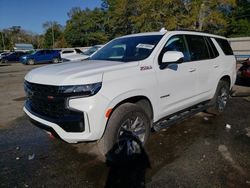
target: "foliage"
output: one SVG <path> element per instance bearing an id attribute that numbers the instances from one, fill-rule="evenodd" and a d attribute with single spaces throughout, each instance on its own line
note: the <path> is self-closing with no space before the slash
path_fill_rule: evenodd
<path id="1" fill-rule="evenodd" d="M 64 28 L 56 22 L 49 21 L 43 24 L 45 34 L 39 35 L 23 30 L 20 26 L 14 26 L 10 28 L 2 30 L 0 34 L 0 49 L 3 49 L 2 37 L 4 38 L 5 48 L 9 49 L 13 48 L 13 44 L 22 42 L 31 43 L 37 48 L 54 48 L 84 46 L 89 46 L 97 44 L 103 44 L 115 37 L 133 33 L 153 31 L 158 31 L 163 27 L 169 30 L 182 29 L 190 29 L 228 36 L 250 36 L 250 0 L 102 0 L 102 7 L 91 10 L 77 7 L 71 9 L 68 14 L 68 20 Z"/>
<path id="2" fill-rule="evenodd" d="M 24 30 L 19 26 L 14 26 L 12 27 L 7 29 L 3 29 L 0 33 L 0 49 L 3 49 L 5 46 L 5 50 L 7 49 L 12 50 L 16 42 L 17 43 L 32 43 L 35 47 L 37 43 L 37 37 L 34 33 Z M 1 39 L 3 38 L 4 40 Z"/>
<path id="3" fill-rule="evenodd" d="M 136 0 L 103 0 L 103 6 L 107 9 L 109 24 L 113 29 L 112 36 L 130 33 L 159 30 L 162 26 L 170 30 L 182 28 L 188 29 L 205 30 L 213 33 L 224 34 L 226 31 L 228 24 L 227 14 L 230 12 L 231 8 L 235 6 L 235 0 L 142 0 L 144 1 Z"/>
<path id="4" fill-rule="evenodd" d="M 61 25 L 56 22 L 45 22 L 43 25 L 43 26 L 45 29 L 44 39 L 44 43 L 43 47 L 46 48 L 52 48 L 56 47 L 56 43 L 59 44 L 61 44 L 61 42 L 57 42 L 57 41 L 61 40 L 62 42 L 63 36 L 63 30 Z"/>
<path id="5" fill-rule="evenodd" d="M 82 10 L 79 8 L 73 8 L 69 13 L 69 19 L 67 22 L 64 34 L 66 41 L 72 46 L 88 46 L 97 44 L 101 44 L 108 41 L 108 37 L 105 32 L 105 18 L 106 18 L 105 14 L 106 14 L 102 9 L 98 8 L 97 8 L 93 10 L 88 9 Z"/>
<path id="6" fill-rule="evenodd" d="M 228 31 L 228 35 L 232 37 L 239 37 L 250 36 L 250 1 L 248 0 L 238 0 L 237 3 L 237 5 L 234 10 L 231 16 L 231 20 L 230 25 Z"/>

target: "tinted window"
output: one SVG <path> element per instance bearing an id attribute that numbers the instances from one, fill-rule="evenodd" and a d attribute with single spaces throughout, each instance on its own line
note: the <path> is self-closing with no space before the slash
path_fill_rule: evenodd
<path id="1" fill-rule="evenodd" d="M 46 50 L 46 52 L 44 53 L 48 54 L 52 54 L 54 52 L 51 50 Z"/>
<path id="2" fill-rule="evenodd" d="M 205 40 L 203 36 L 190 35 L 186 35 L 186 39 L 188 44 L 191 60 L 192 61 L 202 60 L 206 59 L 210 59 L 209 53 L 207 47 Z"/>
<path id="3" fill-rule="evenodd" d="M 36 54 L 39 55 L 44 55 L 45 53 L 45 51 L 43 50 L 39 51 L 38 50 Z"/>
<path id="4" fill-rule="evenodd" d="M 81 53 L 83 52 L 79 49 L 75 49 L 75 50 L 77 53 Z"/>
<path id="5" fill-rule="evenodd" d="M 233 52 L 231 47 L 228 41 L 224 39 L 215 38 L 217 39 L 215 39 L 223 51 L 225 55 L 233 55 Z"/>
<path id="6" fill-rule="evenodd" d="M 181 35 L 178 35 L 171 37 L 167 42 L 164 47 L 160 55 L 158 60 L 159 60 L 160 63 L 162 59 L 164 53 L 168 51 L 175 51 L 182 52 L 184 56 L 184 62 L 187 61 L 191 60 L 190 59 L 188 51 L 186 47 L 185 41 L 183 36 Z"/>
<path id="7" fill-rule="evenodd" d="M 219 53 L 216 48 L 212 40 L 210 39 L 212 38 L 206 37 L 205 37 L 207 42 L 208 50 L 209 48 L 209 53 L 211 58 L 215 58 L 219 56 Z"/>
<path id="8" fill-rule="evenodd" d="M 61 53 L 65 54 L 72 53 L 75 51 L 64 51 Z"/>
<path id="9" fill-rule="evenodd" d="M 164 35 L 150 35 L 146 36 L 135 36 L 120 38 L 114 40 L 106 45 L 95 53 L 90 59 L 93 60 L 102 60 L 119 61 L 126 62 L 142 60 L 148 57 L 152 52 L 162 37 Z"/>

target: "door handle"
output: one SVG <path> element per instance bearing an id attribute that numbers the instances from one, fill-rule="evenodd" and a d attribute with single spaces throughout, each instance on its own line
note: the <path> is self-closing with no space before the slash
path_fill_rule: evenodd
<path id="1" fill-rule="evenodd" d="M 218 65 L 214 65 L 214 68 L 218 68 L 220 66 Z"/>
<path id="2" fill-rule="evenodd" d="M 190 67 L 189 72 L 195 72 L 196 70 L 196 68 L 191 68 Z"/>

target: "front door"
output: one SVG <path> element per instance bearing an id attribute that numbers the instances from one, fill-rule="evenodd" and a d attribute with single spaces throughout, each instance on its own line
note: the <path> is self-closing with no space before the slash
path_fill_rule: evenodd
<path id="1" fill-rule="evenodd" d="M 159 89 L 159 106 L 161 107 L 160 116 L 163 117 L 165 116 L 181 110 L 190 106 L 196 103 L 194 99 L 197 94 L 197 76 L 196 71 L 197 67 L 197 63 L 190 61 L 190 57 L 186 42 L 186 41 L 183 35 L 174 35 L 167 41 L 158 58 L 158 62 L 161 63 L 162 55 L 167 51 L 178 51 L 183 53 L 184 57 L 184 62 L 180 64 L 171 64 L 164 69 L 158 69 L 156 74 L 158 79 Z"/>

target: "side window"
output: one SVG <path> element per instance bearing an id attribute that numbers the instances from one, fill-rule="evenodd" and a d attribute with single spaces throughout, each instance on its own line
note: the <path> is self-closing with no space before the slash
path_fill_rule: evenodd
<path id="1" fill-rule="evenodd" d="M 66 54 L 73 53 L 75 51 L 64 51 L 61 53 Z"/>
<path id="2" fill-rule="evenodd" d="M 215 58 L 219 56 L 219 53 L 216 48 L 213 42 L 210 37 L 205 37 L 207 42 L 210 54 L 211 59 L 212 58 Z"/>
<path id="3" fill-rule="evenodd" d="M 223 51 L 225 55 L 233 55 L 233 52 L 231 47 L 228 41 L 224 39 L 215 38 L 217 39 L 215 39 Z"/>
<path id="4" fill-rule="evenodd" d="M 193 35 L 186 35 L 186 38 L 188 45 L 191 58 L 191 61 L 196 61 L 201 60 L 210 59 L 209 52 L 207 46 L 207 45 L 203 36 Z"/>
<path id="5" fill-rule="evenodd" d="M 190 60 L 189 55 L 185 42 L 184 37 L 181 35 L 178 35 L 171 37 L 167 42 L 161 52 L 159 56 L 158 60 L 160 63 L 164 53 L 168 51 L 175 51 L 182 52 L 184 56 L 184 62 L 188 61 Z"/>
<path id="6" fill-rule="evenodd" d="M 116 45 L 112 47 L 112 50 L 110 55 L 109 58 L 116 59 L 118 58 L 119 59 L 123 58 L 125 53 L 126 47 L 126 45 Z"/>
<path id="7" fill-rule="evenodd" d="M 38 50 L 37 55 L 44 55 L 45 53 L 45 51 L 43 50 L 39 51 Z"/>
<path id="8" fill-rule="evenodd" d="M 79 49 L 75 49 L 76 53 L 81 53 L 83 52 Z"/>

